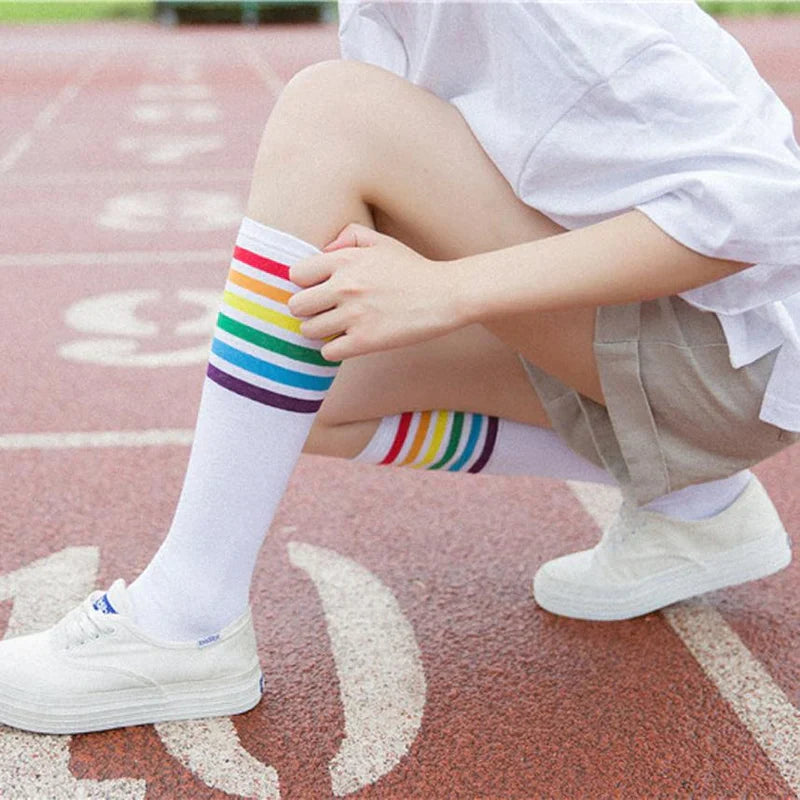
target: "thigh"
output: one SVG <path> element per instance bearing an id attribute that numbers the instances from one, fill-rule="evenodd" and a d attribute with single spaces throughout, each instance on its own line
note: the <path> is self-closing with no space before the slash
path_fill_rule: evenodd
<path id="1" fill-rule="evenodd" d="M 329 61 L 302 70 L 287 86 L 265 131 L 265 140 L 274 146 L 264 148 L 255 172 L 266 188 L 257 202 L 251 198 L 251 210 L 268 218 L 295 222 L 298 215 L 308 220 L 298 234 L 331 235 L 331 217 L 345 208 L 361 223 L 369 216 L 377 229 L 399 239 L 435 262 L 507 247 L 563 232 L 560 226 L 520 200 L 480 144 L 456 107 L 430 92 L 378 66 L 351 61 Z M 523 315 L 491 323 L 489 329 L 515 350 L 582 393 L 603 402 L 592 349 L 594 308 Z"/>
<path id="2" fill-rule="evenodd" d="M 562 233 L 565 229 L 519 199 L 480 145 L 457 108 L 415 85 L 387 72 L 387 81 L 397 83 L 397 92 L 392 94 L 392 107 L 384 112 L 393 118 L 392 134 L 375 138 L 364 191 L 376 229 L 401 240 L 430 259 L 445 260 L 498 249 Z M 604 401 L 593 350 L 596 308 L 585 308 L 517 315 L 493 321 L 486 327 L 507 345 L 571 387 L 600 403 Z"/>

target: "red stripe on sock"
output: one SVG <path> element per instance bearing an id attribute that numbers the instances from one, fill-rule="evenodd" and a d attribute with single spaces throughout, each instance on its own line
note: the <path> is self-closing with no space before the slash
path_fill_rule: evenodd
<path id="1" fill-rule="evenodd" d="M 413 416 L 411 412 L 404 412 L 401 416 L 401 418 L 396 435 L 389 452 L 385 458 L 380 463 L 383 465 L 389 464 L 394 461 L 401 450 L 410 426 L 411 420 Z"/>
<path id="2" fill-rule="evenodd" d="M 289 281 L 289 266 L 283 264 L 250 251 L 239 246 L 235 246 L 233 254 L 234 259 L 238 260 L 252 267 Z"/>

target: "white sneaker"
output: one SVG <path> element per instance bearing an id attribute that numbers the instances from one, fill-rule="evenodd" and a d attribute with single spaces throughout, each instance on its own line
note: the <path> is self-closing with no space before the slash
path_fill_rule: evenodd
<path id="1" fill-rule="evenodd" d="M 773 504 L 755 476 L 739 497 L 726 509 L 711 518 L 694 521 L 682 521 L 624 504 L 619 515 L 596 547 L 557 558 L 542 565 L 534 576 L 533 597 L 542 608 L 560 615 L 589 620 L 621 620 L 644 614 L 692 596 L 764 577 L 787 566 L 792 559 L 789 538 Z"/>
<path id="2" fill-rule="evenodd" d="M 236 714 L 250 709 L 259 702 L 264 687 L 257 654 L 255 637 L 250 610 L 216 634 L 194 642 L 157 641 L 135 627 L 124 581 L 116 580 L 107 592 L 96 591 L 48 630 L 0 641 L 0 723 L 34 732 L 70 734 L 164 721 Z"/>

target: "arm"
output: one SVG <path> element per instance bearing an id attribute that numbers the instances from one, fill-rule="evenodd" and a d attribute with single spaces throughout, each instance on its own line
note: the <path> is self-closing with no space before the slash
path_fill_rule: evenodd
<path id="1" fill-rule="evenodd" d="M 288 301 L 292 314 L 307 318 L 301 325 L 302 335 L 318 339 L 336 337 L 322 348 L 323 357 L 334 360 L 420 342 L 470 324 L 513 314 L 617 303 L 666 295 L 709 282 L 749 265 L 705 257 L 673 240 L 638 210 L 590 226 L 519 245 L 450 261 L 432 262 L 395 239 L 353 222 L 322 253 L 296 263 L 290 270 L 291 280 L 304 288 Z"/>
<path id="2" fill-rule="evenodd" d="M 511 314 L 578 307 L 619 304 L 675 294 L 718 279 L 750 266 L 746 263 L 710 258 L 689 249 L 665 233 L 640 211 L 633 210 L 599 223 L 523 244 L 462 258 L 451 263 L 458 274 L 457 314 L 462 317 L 461 323 L 480 322 Z"/>

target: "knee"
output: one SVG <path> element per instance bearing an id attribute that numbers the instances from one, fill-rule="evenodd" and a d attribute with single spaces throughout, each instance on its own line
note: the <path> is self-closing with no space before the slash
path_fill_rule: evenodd
<path id="1" fill-rule="evenodd" d="M 295 140 L 306 132 L 321 139 L 330 140 L 340 134 L 350 142 L 375 121 L 375 105 L 385 93 L 385 80 L 400 78 L 378 67 L 361 62 L 345 60 L 326 60 L 307 66 L 295 74 L 283 89 L 271 113 L 266 127 L 276 127 L 280 123 L 289 123 L 283 126 Z"/>
<path id="2" fill-rule="evenodd" d="M 329 60 L 313 64 L 302 69 L 290 79 L 281 92 L 271 113 L 268 125 L 278 119 L 289 117 L 297 128 L 324 123 L 326 127 L 336 119 L 335 108 L 341 109 L 342 115 L 346 114 L 350 95 L 346 88 L 353 79 L 350 62 Z"/>
<path id="3" fill-rule="evenodd" d="M 354 459 L 364 448 L 373 436 L 379 421 L 374 420 L 340 423 L 332 420 L 328 420 L 318 414 L 312 426 L 303 448 L 304 454 L 319 455 L 348 459 Z"/>
<path id="4" fill-rule="evenodd" d="M 281 94 L 281 98 L 287 98 L 316 106 L 338 109 L 357 102 L 365 96 L 375 98 L 376 93 L 383 89 L 387 80 L 400 80 L 394 74 L 378 66 L 358 61 L 338 59 L 329 59 L 312 64 L 300 70 L 288 81 Z"/>
<path id="5" fill-rule="evenodd" d="M 293 75 L 284 88 L 282 94 L 293 94 L 299 92 L 307 96 L 323 95 L 323 97 L 343 91 L 346 86 L 358 78 L 370 66 L 362 62 L 339 59 L 327 59 L 306 66 Z"/>
<path id="6" fill-rule="evenodd" d="M 330 455 L 333 448 L 330 433 L 330 427 L 324 424 L 317 415 L 314 421 L 304 444 L 303 449 L 303 453 L 313 455 Z"/>

